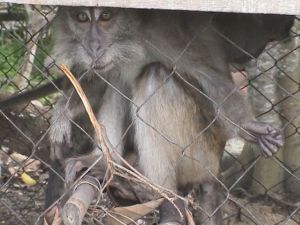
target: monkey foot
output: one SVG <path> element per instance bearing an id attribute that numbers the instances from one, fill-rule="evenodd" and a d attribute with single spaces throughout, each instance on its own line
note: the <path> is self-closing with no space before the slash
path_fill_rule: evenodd
<path id="1" fill-rule="evenodd" d="M 255 122 L 249 122 L 245 124 L 242 126 L 244 130 L 241 131 L 241 136 L 246 140 L 248 141 L 257 143 L 260 147 L 261 153 L 264 157 L 270 157 L 278 151 L 280 147 L 282 147 L 284 143 L 282 132 L 279 130 L 266 123 L 253 121 Z"/>

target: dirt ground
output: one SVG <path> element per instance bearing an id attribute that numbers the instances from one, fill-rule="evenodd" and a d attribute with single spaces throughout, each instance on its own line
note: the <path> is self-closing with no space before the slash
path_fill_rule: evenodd
<path id="1" fill-rule="evenodd" d="M 10 158 L 5 161 L 2 161 L 0 181 L 0 224 L 14 225 L 25 224 L 34 224 L 43 211 L 44 207 L 44 192 L 46 185 L 46 181 L 48 177 L 46 170 L 42 168 L 40 163 L 37 161 L 31 163 L 30 166 L 26 167 L 26 170 L 31 177 L 37 182 L 35 185 L 31 186 L 26 185 L 22 180 L 20 175 L 21 175 L 23 170 L 18 166 L 19 159 L 23 160 L 23 157 L 17 154 L 13 159 Z"/>
<path id="2" fill-rule="evenodd" d="M 37 183 L 32 186 L 28 186 L 20 176 L 22 170 L 19 166 L 19 161 L 24 159 L 16 153 L 12 158 L 2 159 L 0 186 L 0 224 L 10 225 L 29 224 L 35 224 L 44 211 L 44 191 L 47 184 L 48 175 L 46 169 L 37 161 L 32 161 L 30 166 L 26 167 L 26 171 Z M 287 206 L 283 203 L 279 203 L 269 198 L 263 198 L 249 199 L 249 197 L 234 197 L 230 200 L 226 201 L 226 204 L 222 207 L 223 211 L 223 221 L 224 225 L 283 225 L 293 225 L 300 224 L 300 215 L 295 211 L 296 207 Z M 92 207 L 89 211 L 89 224 L 99 224 L 103 215 L 99 208 Z M 150 215 L 146 221 L 151 221 L 150 224 L 157 220 L 156 216 Z M 105 200 L 106 207 L 110 204 Z M 140 219 L 139 224 L 145 222 Z M 91 219 L 92 216 L 96 219 Z"/>

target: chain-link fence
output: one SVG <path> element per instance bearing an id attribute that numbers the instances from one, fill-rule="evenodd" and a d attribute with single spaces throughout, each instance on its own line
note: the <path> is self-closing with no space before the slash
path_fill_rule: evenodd
<path id="1" fill-rule="evenodd" d="M 63 224 L 94 224 L 148 224 L 172 222 L 176 224 L 300 224 L 299 206 L 300 186 L 299 178 L 300 158 L 299 117 L 300 103 L 299 88 L 300 80 L 299 23 L 297 17 L 272 15 L 191 12 L 104 8 L 32 6 L 0 3 L 0 115 L 0 194 L 0 220 L 2 224 Z M 72 73 L 76 81 L 72 81 Z"/>

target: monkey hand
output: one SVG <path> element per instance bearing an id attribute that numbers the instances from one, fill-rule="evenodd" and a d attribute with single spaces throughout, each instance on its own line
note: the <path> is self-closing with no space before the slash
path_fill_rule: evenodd
<path id="1" fill-rule="evenodd" d="M 280 147 L 282 147 L 284 144 L 283 136 L 281 131 L 277 129 L 266 123 L 254 121 L 253 122 L 249 122 L 245 124 L 241 127 L 244 129 L 240 131 L 241 136 L 246 140 L 248 141 L 257 143 L 260 147 L 261 153 L 264 157 L 270 157 L 278 151 Z"/>
<path id="2" fill-rule="evenodd" d="M 87 173 L 92 176 L 100 180 L 103 180 L 106 172 L 106 166 L 102 159 L 103 155 L 100 151 L 92 151 L 91 153 L 72 158 L 67 159 L 64 164 L 65 172 L 65 181 L 67 185 L 68 185 L 72 184 L 76 179 L 79 172 L 84 172 L 88 169 Z M 97 161 L 98 161 L 95 165 L 93 164 Z M 93 165 L 92 169 L 90 167 Z"/>

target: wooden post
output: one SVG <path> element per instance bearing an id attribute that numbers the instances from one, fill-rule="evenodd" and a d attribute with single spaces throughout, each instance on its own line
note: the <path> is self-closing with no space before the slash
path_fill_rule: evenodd
<path id="1" fill-rule="evenodd" d="M 300 0 L 263 0 L 265 1 L 257 0 L 190 0 L 186 1 L 178 0 L 112 0 L 4 0 L 4 2 L 23 4 L 32 4 L 55 5 L 87 6 L 102 6 L 113 7 L 136 8 L 147 8 L 160 9 L 181 10 L 203 11 L 222 12 L 229 12 L 252 13 L 286 14 L 295 15 L 300 15 Z"/>

